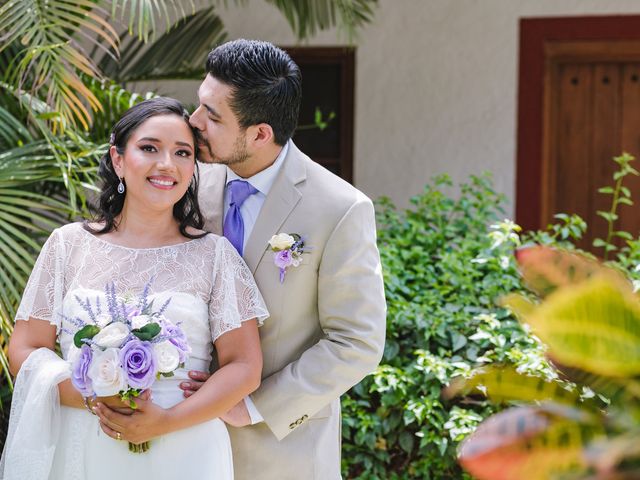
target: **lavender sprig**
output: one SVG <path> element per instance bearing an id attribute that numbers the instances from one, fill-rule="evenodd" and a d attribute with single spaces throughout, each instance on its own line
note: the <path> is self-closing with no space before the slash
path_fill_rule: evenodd
<path id="1" fill-rule="evenodd" d="M 91 306 L 90 300 L 86 298 L 86 301 L 83 301 L 78 295 L 74 295 L 77 302 L 86 313 L 87 313 L 95 325 L 96 321 L 96 317 Z"/>
<path id="2" fill-rule="evenodd" d="M 168 306 L 171 300 L 171 298 L 169 298 L 162 306 L 158 312 L 157 311 L 158 315 L 162 315 Z"/>
<path id="3" fill-rule="evenodd" d="M 107 284 L 105 288 L 106 297 L 107 301 L 107 306 L 109 311 L 109 315 L 115 320 L 118 316 L 118 310 L 117 299 L 115 289 L 115 284 L 112 282 L 111 284 Z"/>

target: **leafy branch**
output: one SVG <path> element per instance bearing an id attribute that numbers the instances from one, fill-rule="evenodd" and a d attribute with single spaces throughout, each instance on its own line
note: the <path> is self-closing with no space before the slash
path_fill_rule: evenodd
<path id="1" fill-rule="evenodd" d="M 609 253 L 619 249 L 614 243 L 614 237 L 618 237 L 628 241 L 632 240 L 632 236 L 626 231 L 618 231 L 614 230 L 615 223 L 619 218 L 618 211 L 619 205 L 633 205 L 631 198 L 631 193 L 629 189 L 623 185 L 624 178 L 630 175 L 638 176 L 640 173 L 629 164 L 636 158 L 625 152 L 620 156 L 614 157 L 614 161 L 621 167 L 613 175 L 613 179 L 615 183 L 614 187 L 608 186 L 600 188 L 597 192 L 608 195 L 612 195 L 612 202 L 610 211 L 597 211 L 597 215 L 603 218 L 607 223 L 607 239 L 595 238 L 592 246 L 604 249 L 604 259 L 607 260 Z"/>

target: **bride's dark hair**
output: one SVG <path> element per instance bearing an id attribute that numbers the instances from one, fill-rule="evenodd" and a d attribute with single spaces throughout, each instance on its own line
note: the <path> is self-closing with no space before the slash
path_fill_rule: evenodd
<path id="1" fill-rule="evenodd" d="M 193 135 L 194 143 L 194 158 L 198 157 L 198 148 L 197 133 L 189 124 L 189 115 L 180 102 L 174 99 L 166 97 L 156 97 L 137 104 L 126 111 L 112 129 L 109 144 L 115 146 L 119 154 L 124 154 L 126 145 L 133 132 L 144 122 L 152 117 L 160 115 L 177 115 L 184 119 Z M 115 171 L 109 150 L 100 160 L 98 174 L 102 181 L 101 190 L 96 215 L 93 221 L 104 224 L 103 228 L 96 229 L 90 226 L 86 221 L 84 225 L 86 229 L 97 234 L 107 233 L 117 228 L 115 218 L 122 212 L 126 191 L 122 194 L 118 193 L 117 189 L 120 179 Z M 204 220 L 197 201 L 199 169 L 196 161 L 195 174 L 185 194 L 173 207 L 173 216 L 179 223 L 180 234 L 188 238 L 201 238 L 205 233 L 195 235 L 188 232 L 186 228 L 190 227 L 201 230 L 204 225 Z"/>

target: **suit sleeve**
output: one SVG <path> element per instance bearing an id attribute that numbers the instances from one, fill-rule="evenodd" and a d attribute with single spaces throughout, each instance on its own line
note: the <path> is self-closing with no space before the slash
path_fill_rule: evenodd
<path id="1" fill-rule="evenodd" d="M 345 392 L 377 367 L 383 353 L 386 323 L 386 309 L 380 260 L 376 240 L 374 208 L 370 200 L 362 195 L 358 199 L 336 225 L 325 246 L 318 272 L 318 309 L 320 326 L 324 334 L 323 338 L 303 353 L 299 358 L 278 372 L 264 379 L 261 386 L 252 396 L 257 408 L 276 437 L 281 440 L 307 419 Z"/>

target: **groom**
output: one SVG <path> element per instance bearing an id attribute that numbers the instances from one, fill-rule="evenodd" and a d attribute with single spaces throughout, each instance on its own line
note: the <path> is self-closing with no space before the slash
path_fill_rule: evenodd
<path id="1" fill-rule="evenodd" d="M 229 412 L 224 419 L 230 426 L 236 480 L 340 479 L 340 396 L 376 368 L 383 352 L 386 311 L 380 262 L 376 242 L 374 211 L 371 201 L 355 188 L 312 161 L 290 141 L 296 127 L 301 97 L 301 75 L 298 67 L 285 52 L 266 42 L 239 40 L 222 44 L 208 55 L 207 74 L 198 91 L 199 106 L 191 117 L 191 124 L 203 134 L 203 161 L 215 164 L 201 167 L 200 201 L 207 218 L 206 229 L 225 235 L 239 251 L 254 275 L 271 315 L 260 329 L 264 361 L 263 378 L 260 388 Z M 299 235 L 305 243 L 299 264 L 280 263 L 277 267 L 269 240 L 276 234 Z M 189 372 L 194 381 L 181 385 L 188 397 L 207 376 L 200 372 Z M 288 237 L 281 235 L 282 247 L 290 245 Z"/>

